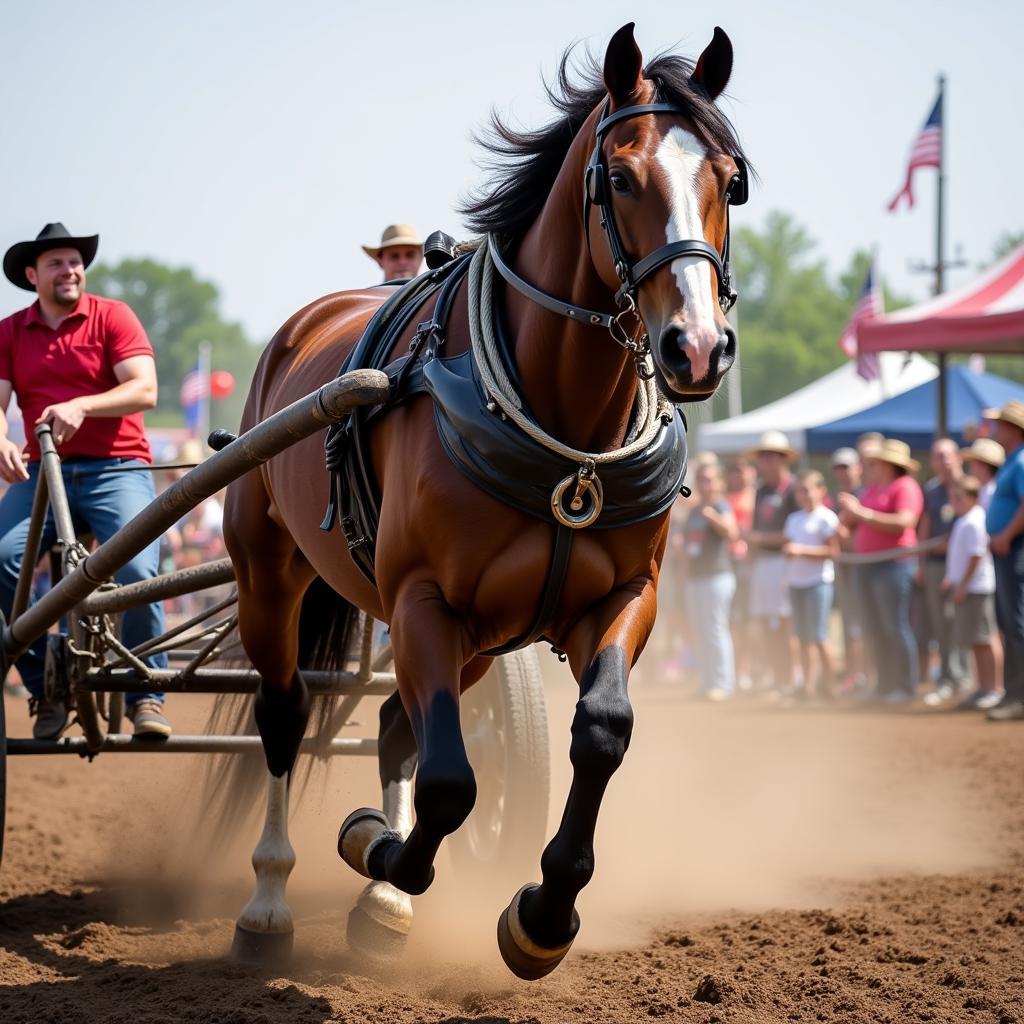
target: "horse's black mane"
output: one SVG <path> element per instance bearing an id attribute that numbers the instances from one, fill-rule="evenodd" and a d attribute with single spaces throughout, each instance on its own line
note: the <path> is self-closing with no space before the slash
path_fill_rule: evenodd
<path id="1" fill-rule="evenodd" d="M 495 234 L 504 244 L 519 241 L 540 213 L 574 139 L 585 120 L 606 95 L 602 69 L 590 53 L 575 68 L 571 67 L 572 48 L 563 53 L 555 83 L 545 83 L 546 94 L 562 116 L 537 131 L 517 130 L 493 111 L 489 133 L 477 136 L 477 141 L 495 158 L 486 165 L 492 176 L 484 188 L 470 196 L 460 208 L 474 232 Z M 667 54 L 655 57 L 646 67 L 644 75 L 656 84 L 657 101 L 677 104 L 688 114 L 701 141 L 711 149 L 744 157 L 732 125 L 701 88 L 690 83 L 694 65 L 680 56 Z"/>

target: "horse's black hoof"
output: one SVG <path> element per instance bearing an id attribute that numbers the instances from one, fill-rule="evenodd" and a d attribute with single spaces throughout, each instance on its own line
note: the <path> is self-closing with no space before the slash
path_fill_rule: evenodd
<path id="1" fill-rule="evenodd" d="M 233 962 L 248 967 L 262 969 L 274 969 L 287 964 L 291 957 L 294 939 L 294 931 L 261 933 L 246 929 L 236 924 L 230 957 Z"/>
<path id="2" fill-rule="evenodd" d="M 506 965 L 516 976 L 524 980 L 539 980 L 554 971 L 565 957 L 572 946 L 573 940 L 559 947 L 552 949 L 541 947 L 531 940 L 523 928 L 520 916 L 520 903 L 524 892 L 535 887 L 528 885 L 520 889 L 498 920 L 497 935 L 499 950 Z"/>

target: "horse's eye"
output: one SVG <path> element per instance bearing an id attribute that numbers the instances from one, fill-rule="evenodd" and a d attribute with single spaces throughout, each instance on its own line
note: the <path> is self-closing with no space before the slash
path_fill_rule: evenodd
<path id="1" fill-rule="evenodd" d="M 730 181 L 725 194 L 726 201 L 729 202 L 733 201 L 738 197 L 742 184 L 740 176 L 736 174 Z"/>
<path id="2" fill-rule="evenodd" d="M 625 193 L 630 191 L 630 187 L 628 179 L 622 174 L 618 172 L 612 172 L 609 176 L 609 180 L 612 187 L 616 192 Z"/>

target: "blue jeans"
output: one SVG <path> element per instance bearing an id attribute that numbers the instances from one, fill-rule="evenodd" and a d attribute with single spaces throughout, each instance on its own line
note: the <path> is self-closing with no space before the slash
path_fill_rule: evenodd
<path id="1" fill-rule="evenodd" d="M 813 585 L 801 587 L 789 586 L 794 631 L 801 644 L 824 643 L 827 639 L 829 615 L 832 609 L 834 588 L 832 582 L 823 581 Z"/>
<path id="2" fill-rule="evenodd" d="M 866 640 L 873 646 L 878 679 L 877 695 L 902 694 L 913 697 L 917 689 L 917 645 L 910 623 L 910 609 L 915 567 L 913 560 L 902 559 L 885 562 L 864 564 L 858 567 L 863 597 L 862 609 Z"/>
<path id="3" fill-rule="evenodd" d="M 1024 701 L 1024 536 L 1015 538 L 1007 557 L 994 556 L 996 582 L 995 600 L 997 621 L 1004 638 L 1004 687 L 1007 697 Z"/>
<path id="4" fill-rule="evenodd" d="M 112 468 L 129 464 L 142 465 L 138 460 L 110 459 L 74 461 L 62 466 L 62 475 L 76 532 L 91 531 L 101 543 L 136 516 L 153 500 L 155 492 L 151 473 L 141 471 L 115 472 Z M 35 489 L 40 470 L 38 462 L 28 465 L 29 480 L 12 485 L 0 501 L 0 610 L 9 620 L 28 531 Z M 130 649 L 164 632 L 163 605 L 159 602 L 130 609 L 122 615 L 121 641 Z M 16 664 L 27 689 L 36 697 L 43 697 L 44 636 L 37 639 Z M 116 575 L 117 582 L 123 584 L 153 577 L 158 573 L 159 542 L 155 542 L 131 559 Z M 44 527 L 40 552 L 47 552 L 58 539 L 51 511 Z M 130 705 L 142 699 L 164 700 L 162 694 L 132 693 L 125 700 Z M 166 653 L 143 659 L 152 668 L 167 667 Z"/>
<path id="5" fill-rule="evenodd" d="M 701 691 L 705 693 L 713 689 L 732 693 L 735 688 L 735 666 L 730 624 L 730 612 L 736 584 L 735 576 L 731 573 L 720 573 L 708 577 L 688 578 L 687 583 L 688 609 L 701 683 Z"/>

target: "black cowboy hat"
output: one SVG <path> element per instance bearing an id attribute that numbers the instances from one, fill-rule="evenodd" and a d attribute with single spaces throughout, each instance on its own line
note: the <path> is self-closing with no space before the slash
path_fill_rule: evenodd
<path id="1" fill-rule="evenodd" d="M 68 247 L 78 250 L 86 269 L 95 257 L 98 248 L 99 236 L 72 236 L 62 223 L 47 223 L 35 240 L 19 242 L 12 246 L 4 255 L 3 268 L 5 276 L 16 286 L 25 290 L 36 291 L 35 286 L 30 283 L 25 273 L 26 266 L 34 265 L 40 255 L 49 250 Z"/>

